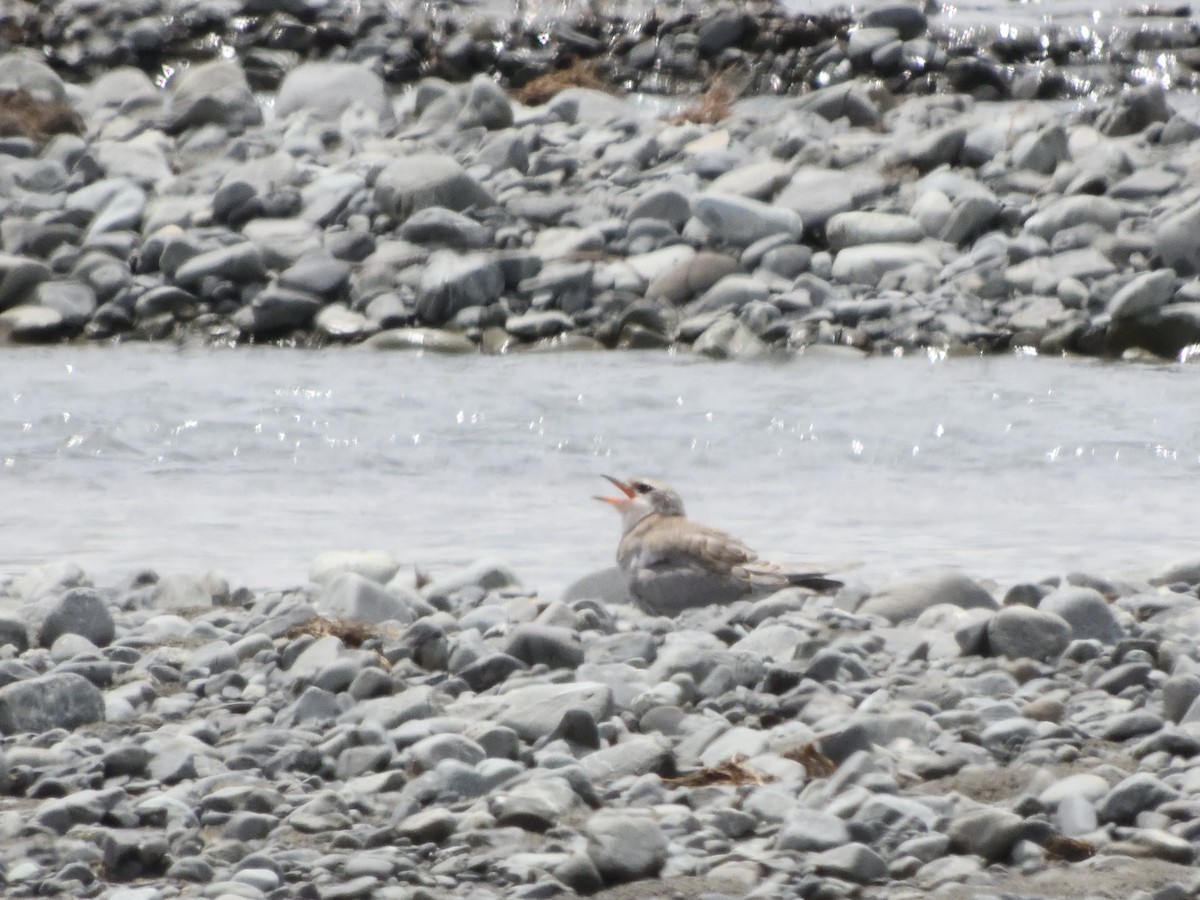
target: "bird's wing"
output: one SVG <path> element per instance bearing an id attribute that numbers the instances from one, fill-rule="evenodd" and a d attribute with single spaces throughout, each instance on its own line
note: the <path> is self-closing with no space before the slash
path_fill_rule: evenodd
<path id="1" fill-rule="evenodd" d="M 697 565 L 718 575 L 741 577 L 737 570 L 757 560 L 757 555 L 739 540 L 721 531 L 681 518 L 674 517 L 660 520 L 654 528 L 647 529 L 642 535 L 643 563 L 651 566 L 660 565 L 669 566 L 685 564 Z"/>

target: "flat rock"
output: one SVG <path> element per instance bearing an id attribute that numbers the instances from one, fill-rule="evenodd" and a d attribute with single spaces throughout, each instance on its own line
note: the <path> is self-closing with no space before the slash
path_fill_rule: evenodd
<path id="1" fill-rule="evenodd" d="M 55 673 L 13 683 L 0 688 L 0 733 L 10 735 L 29 732 L 42 733 L 57 728 L 72 729 L 79 726 L 105 720 L 105 708 L 103 696 L 97 687 L 80 675 L 71 673 Z"/>
<path id="2" fill-rule="evenodd" d="M 317 611 L 326 616 L 364 622 L 377 623 L 388 621 L 411 622 L 417 617 L 413 608 L 419 600 L 414 593 L 404 597 L 396 587 L 385 588 L 376 581 L 353 571 L 346 571 L 332 577 L 326 584 L 323 592 L 315 604 Z"/>
<path id="3" fill-rule="evenodd" d="M 55 603 L 41 623 L 40 638 L 43 646 L 49 647 L 64 634 L 75 634 L 86 638 L 97 647 L 107 646 L 115 637 L 115 625 L 112 613 L 100 595 L 95 590 L 87 588 L 76 588 L 69 591 Z"/>
<path id="4" fill-rule="evenodd" d="M 848 284 L 877 285 L 884 275 L 895 270 L 913 266 L 932 271 L 941 268 L 941 262 L 936 252 L 930 246 L 914 243 L 887 243 L 883 244 L 864 244 L 847 247 L 837 254 L 833 263 L 832 276 L 835 280 Z"/>
<path id="5" fill-rule="evenodd" d="M 475 306 L 486 306 L 500 297 L 505 285 L 502 269 L 497 259 L 490 253 L 459 253 L 448 250 L 439 250 L 431 254 L 421 275 L 418 291 L 417 312 L 423 322 L 430 325 L 439 325 L 449 321 L 461 310 Z"/>
<path id="6" fill-rule="evenodd" d="M 431 328 L 404 327 L 388 329 L 378 332 L 365 341 L 364 345 L 377 350 L 406 350 L 445 354 L 478 353 L 478 347 L 469 339 L 460 333 Z"/>
<path id="7" fill-rule="evenodd" d="M 499 723 L 513 729 L 523 740 L 533 740 L 551 734 L 558 726 L 564 710 L 572 708 L 584 709 L 597 721 L 602 721 L 611 714 L 613 699 L 612 690 L 606 684 L 579 682 L 565 685 L 533 685 L 516 689 L 501 696 L 502 706 L 496 717 Z"/>
<path id="8" fill-rule="evenodd" d="M 658 823 L 648 816 L 633 811 L 613 810 L 600 810 L 591 817 L 583 828 L 587 841 L 587 852 L 606 884 L 619 884 L 639 879 L 655 877 L 667 862 L 668 848 L 667 840 Z"/>
<path id="9" fill-rule="evenodd" d="M 1092 588 L 1067 585 L 1056 590 L 1040 600 L 1037 609 L 1061 616 L 1071 626 L 1073 639 L 1094 639 L 1106 644 L 1114 644 L 1124 636 L 1124 632 L 1110 606 L 1099 592 Z"/>
<path id="10" fill-rule="evenodd" d="M 358 107 L 373 114 L 381 122 L 390 122 L 392 115 L 391 103 L 383 80 L 367 66 L 355 63 L 320 61 L 301 63 L 288 72 L 280 86 L 275 101 L 275 116 L 287 117 L 303 110 L 319 120 L 337 121 L 349 110 Z"/>
<path id="11" fill-rule="evenodd" d="M 260 124 L 264 118 L 239 62 L 221 59 L 197 64 L 183 70 L 171 83 L 171 104 L 168 116 L 167 130 L 177 132 L 198 126 L 211 124 L 234 129 Z"/>
<path id="12" fill-rule="evenodd" d="M 692 214 L 698 219 L 720 240 L 738 246 L 746 246 L 762 238 L 777 234 L 785 234 L 797 238 L 803 233 L 803 223 L 799 213 L 785 207 L 772 205 L 737 195 L 706 192 L 693 197 L 691 203 Z"/>
<path id="13" fill-rule="evenodd" d="M 1039 660 L 1055 660 L 1071 641 L 1071 625 L 1057 614 L 1023 606 L 1010 606 L 1001 610 L 988 622 L 987 633 L 988 645 L 994 654 L 1006 656 L 1011 659 L 1028 658 Z"/>
<path id="14" fill-rule="evenodd" d="M 383 551 L 332 551 L 320 554 L 313 559 L 309 567 L 309 579 L 317 584 L 327 585 L 338 576 L 348 572 L 357 574 L 381 585 L 385 585 L 392 580 L 400 569 L 400 563 L 390 554 Z"/>
<path id="15" fill-rule="evenodd" d="M 836 252 L 852 246 L 867 244 L 914 243 L 923 239 L 925 234 L 919 223 L 909 216 L 889 213 L 849 211 L 833 215 L 826 224 L 826 235 L 830 249 Z"/>
<path id="16" fill-rule="evenodd" d="M 927 609 L 940 604 L 949 604 L 964 609 L 997 609 L 999 605 L 987 590 L 976 582 L 961 573 L 949 571 L 933 571 L 889 587 L 865 600 L 855 611 L 861 614 L 879 615 L 894 623 L 915 619 Z"/>
<path id="17" fill-rule="evenodd" d="M 451 157 L 438 155 L 420 154 L 395 161 L 380 172 L 375 183 L 375 198 L 383 210 L 403 221 L 419 210 L 431 207 L 442 207 L 457 212 L 472 207 L 482 208 L 494 205 L 493 197 Z"/>

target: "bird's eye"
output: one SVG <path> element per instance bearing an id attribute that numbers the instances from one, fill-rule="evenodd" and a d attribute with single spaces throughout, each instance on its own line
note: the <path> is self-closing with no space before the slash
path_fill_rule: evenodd
<path id="1" fill-rule="evenodd" d="M 632 485 L 634 491 L 640 494 L 650 493 L 653 487 L 645 482 L 634 482 Z"/>

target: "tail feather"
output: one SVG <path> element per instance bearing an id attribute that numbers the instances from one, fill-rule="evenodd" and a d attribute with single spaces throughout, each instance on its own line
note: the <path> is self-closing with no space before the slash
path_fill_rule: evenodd
<path id="1" fill-rule="evenodd" d="M 829 578 L 821 573 L 790 573 L 786 576 L 788 585 L 807 588 L 822 593 L 835 591 L 844 586 L 843 582 L 835 579 Z"/>

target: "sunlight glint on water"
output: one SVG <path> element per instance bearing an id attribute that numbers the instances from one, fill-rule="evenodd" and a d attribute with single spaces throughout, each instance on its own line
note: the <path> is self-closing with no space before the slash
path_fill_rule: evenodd
<path id="1" fill-rule="evenodd" d="M 1200 508 L 1190 500 L 1200 468 L 1200 418 L 1191 413 L 1200 385 L 1200 368 L 1022 358 L 837 360 L 810 358 L 750 365 L 718 364 L 658 354 L 589 354 L 453 359 L 365 351 L 193 350 L 131 347 L 30 349 L 8 354 L 10 381 L 0 408 L 0 479 L 6 510 L 0 567 L 11 573 L 45 561 L 73 560 L 103 582 L 148 565 L 163 571 L 216 571 L 239 583 L 269 587 L 303 582 L 312 556 L 329 549 L 384 549 L 428 571 L 492 554 L 508 561 L 525 581 L 547 593 L 612 560 L 618 529 L 611 511 L 591 501 L 601 473 L 657 475 L 677 487 L 695 517 L 727 529 L 768 555 L 799 562 L 853 561 L 872 584 L 931 565 L 956 565 L 976 577 L 1012 582 L 1079 568 L 1105 575 L 1147 575 L 1176 558 L 1199 554 Z"/>

